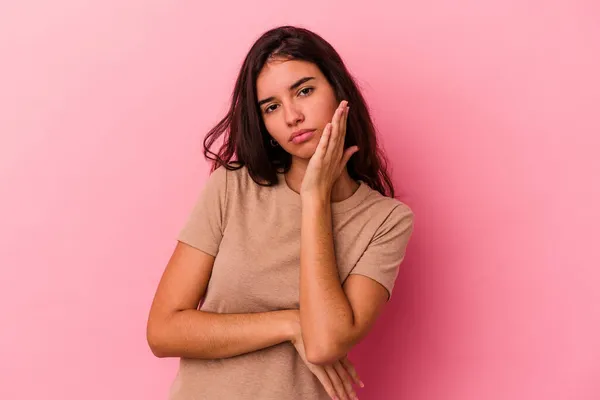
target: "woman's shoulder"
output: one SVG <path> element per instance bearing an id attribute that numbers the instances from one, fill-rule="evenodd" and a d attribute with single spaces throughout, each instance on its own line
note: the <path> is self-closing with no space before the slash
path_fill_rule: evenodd
<path id="1" fill-rule="evenodd" d="M 224 166 L 220 167 L 226 171 L 223 173 L 227 175 L 227 180 L 228 186 L 234 189 L 241 189 L 248 188 L 251 182 L 253 181 L 249 173 L 248 167 L 245 165 L 241 165 L 231 164 L 227 166 L 227 170 Z"/>
<path id="2" fill-rule="evenodd" d="M 210 174 L 209 179 L 223 184 L 228 186 L 232 185 L 234 186 L 238 183 L 243 182 L 249 177 L 248 168 L 244 165 L 227 164 L 227 166 L 223 165 L 218 165 Z"/>
<path id="3" fill-rule="evenodd" d="M 220 166 L 211 173 L 215 175 L 214 179 L 222 183 L 228 194 L 235 196 L 239 196 L 244 197 L 256 192 L 261 192 L 263 197 L 266 191 L 273 189 L 273 186 L 269 187 L 260 185 L 254 180 L 249 171 L 248 167 L 244 165 L 229 164 L 226 166 Z"/>
<path id="4" fill-rule="evenodd" d="M 403 230 L 413 225 L 414 217 L 414 213 L 411 207 L 405 202 L 397 198 L 383 195 L 378 191 L 369 187 L 369 193 L 363 201 L 361 205 L 356 211 L 356 218 L 378 227 L 378 231 L 382 232 L 399 229 Z"/>
<path id="5" fill-rule="evenodd" d="M 412 215 L 413 211 L 407 203 L 395 197 L 385 196 L 378 191 L 369 187 L 365 184 L 369 193 L 364 200 L 364 204 L 368 207 L 377 209 L 383 213 L 390 213 L 394 212 L 395 214 Z"/>

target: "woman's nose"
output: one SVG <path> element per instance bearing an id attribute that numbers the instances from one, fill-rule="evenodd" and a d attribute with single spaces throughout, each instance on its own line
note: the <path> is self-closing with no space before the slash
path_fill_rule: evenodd
<path id="1" fill-rule="evenodd" d="M 304 120 L 304 116 L 300 109 L 293 105 L 290 105 L 285 108 L 285 114 L 286 122 L 289 126 L 293 126 L 303 121 Z"/>

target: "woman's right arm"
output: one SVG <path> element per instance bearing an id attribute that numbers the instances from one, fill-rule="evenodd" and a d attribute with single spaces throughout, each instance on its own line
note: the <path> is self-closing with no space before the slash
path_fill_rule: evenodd
<path id="1" fill-rule="evenodd" d="M 209 281 L 214 261 L 214 257 L 182 242 L 178 242 L 160 281 L 150 310 L 147 326 L 147 341 L 154 355 L 158 357 L 178 357 L 208 359 L 216 359 L 230 357 L 269 347 L 293 339 L 299 323 L 299 310 L 284 310 L 258 313 L 236 314 L 222 314 L 196 310 L 200 301 L 204 295 Z"/>

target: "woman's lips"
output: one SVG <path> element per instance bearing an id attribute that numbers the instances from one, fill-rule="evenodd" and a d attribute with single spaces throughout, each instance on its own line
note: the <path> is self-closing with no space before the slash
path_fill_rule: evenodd
<path id="1" fill-rule="evenodd" d="M 294 144 L 298 144 L 306 141 L 312 138 L 314 134 L 315 130 L 311 130 L 313 131 L 309 131 L 296 136 L 292 139 L 292 141 Z"/>

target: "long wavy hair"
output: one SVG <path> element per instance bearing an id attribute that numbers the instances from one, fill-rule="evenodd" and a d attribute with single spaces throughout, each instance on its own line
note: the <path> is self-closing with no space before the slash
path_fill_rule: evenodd
<path id="1" fill-rule="evenodd" d="M 367 105 L 353 78 L 345 66 L 340 56 L 332 46 L 320 36 L 306 29 L 292 26 L 280 26 L 263 33 L 249 50 L 238 75 L 232 95 L 230 108 L 225 117 L 209 131 L 204 140 L 204 155 L 207 160 L 212 160 L 211 173 L 221 165 L 230 170 L 237 170 L 245 165 L 253 181 L 262 186 L 272 186 L 278 184 L 277 172 L 287 173 L 291 166 L 291 155 L 279 146 L 273 147 L 270 143 L 271 137 L 264 124 L 257 99 L 256 80 L 266 62 L 275 58 L 302 60 L 314 63 L 320 70 L 333 88 L 338 103 L 343 99 L 348 100 L 353 110 L 348 117 L 344 149 L 355 145 L 359 146 L 359 151 L 352 155 L 347 164 L 347 169 L 351 178 L 362 181 L 385 196 L 394 197 L 394 186 L 388 175 L 386 156 L 378 145 L 376 133 Z M 224 141 L 216 154 L 210 150 L 215 141 L 225 133 Z"/>

